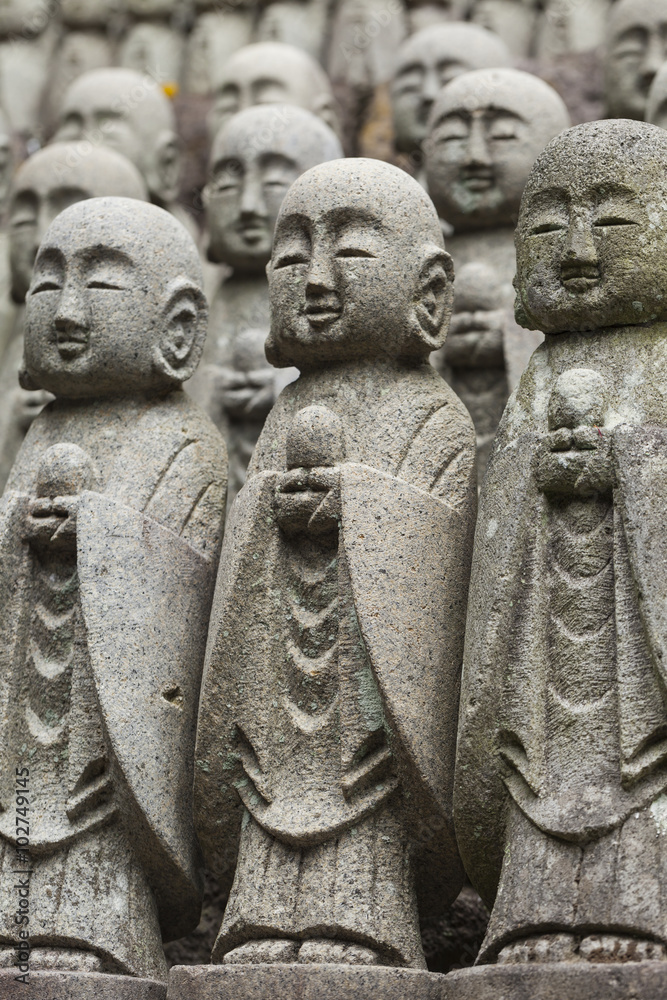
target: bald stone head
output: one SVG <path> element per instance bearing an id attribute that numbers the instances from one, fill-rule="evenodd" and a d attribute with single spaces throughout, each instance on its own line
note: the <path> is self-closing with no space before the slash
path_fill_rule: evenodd
<path id="1" fill-rule="evenodd" d="M 626 120 L 608 120 L 575 126 L 550 142 L 533 167 L 523 196 L 517 230 L 516 316 L 521 325 L 553 333 L 649 323 L 667 317 L 666 273 L 667 245 L 667 133 L 653 125 Z"/>
<path id="2" fill-rule="evenodd" d="M 277 222 L 271 261 L 267 268 L 271 308 L 271 329 L 266 348 L 267 359 L 278 367 L 318 368 L 331 362 L 364 359 L 422 360 L 444 343 L 451 311 L 453 271 L 450 256 L 445 253 L 440 224 L 432 203 L 420 185 L 406 173 L 376 159 L 340 159 L 310 169 L 293 184 L 283 202 Z"/>
<path id="3" fill-rule="evenodd" d="M 77 78 L 67 90 L 59 117 L 55 141 L 73 141 L 87 139 L 97 145 L 105 145 L 121 153 L 134 163 L 145 178 L 152 200 L 161 205 L 168 205 L 177 198 L 180 172 L 180 156 L 173 107 L 160 86 L 150 77 L 129 69 L 112 68 L 91 71 Z"/>
<path id="4" fill-rule="evenodd" d="M 427 134 L 427 125 L 434 101 L 442 87 L 460 74 L 477 69 L 512 66 L 512 59 L 504 43 L 495 35 L 480 26 L 458 22 L 451 22 L 428 27 L 409 37 L 399 49 L 394 76 L 391 87 L 393 116 L 396 147 L 400 152 L 413 152 L 419 149 Z"/>
<path id="5" fill-rule="evenodd" d="M 23 302 L 30 283 L 37 251 L 47 229 L 57 215 L 73 203 L 106 195 L 111 195 L 143 201 L 148 200 L 148 193 L 144 180 L 134 165 L 119 153 L 103 147 L 96 148 L 86 143 L 57 143 L 42 149 L 22 164 L 15 177 L 11 190 L 9 208 L 9 235 L 12 296 L 16 302 Z"/>
<path id="6" fill-rule="evenodd" d="M 605 97 L 608 117 L 644 120 L 648 94 L 655 75 L 667 57 L 667 0 L 617 0 L 612 5 L 609 13 L 604 57 Z"/>
<path id="7" fill-rule="evenodd" d="M 296 105 L 314 113 L 337 133 L 338 128 L 330 82 L 319 64 L 307 53 L 295 47 L 277 42 L 263 42 L 242 47 L 225 63 L 214 85 L 215 102 L 210 118 L 210 129 L 213 136 L 237 112 L 256 105 L 280 103 Z"/>
<path id="8" fill-rule="evenodd" d="M 0 37 L 7 36 L 31 37 L 41 34 L 52 20 L 53 14 L 44 0 L 0 0 Z"/>
<path id="9" fill-rule="evenodd" d="M 199 254 L 191 236 L 172 215 L 154 205 L 123 198 L 99 198 L 72 205 L 56 218 L 46 233 L 36 260 L 32 283 L 26 299 L 26 322 L 23 383 L 26 388 L 42 388 L 66 398 L 97 398 L 166 393 L 191 377 L 200 359 L 206 333 L 207 311 Z"/>
<path id="10" fill-rule="evenodd" d="M 77 29 L 94 28 L 106 28 L 110 18 L 120 13 L 123 8 L 124 0 L 60 0 L 60 11 L 62 19 L 68 27 Z"/>
<path id="11" fill-rule="evenodd" d="M 429 124 L 429 136 L 424 146 L 428 189 L 439 213 L 460 232 L 515 224 L 523 189 L 535 159 L 546 143 L 570 124 L 568 112 L 562 100 L 553 88 L 535 76 L 515 69 L 478 70 L 461 76 L 442 90 L 434 106 Z"/>
<path id="12" fill-rule="evenodd" d="M 214 142 L 210 164 L 210 179 L 204 191 L 209 237 L 209 257 L 215 262 L 228 264 L 241 271 L 263 272 L 269 259 L 276 220 L 282 201 L 291 184 L 305 171 L 317 164 L 343 156 L 340 142 L 329 127 L 315 115 L 299 107 L 287 105 L 267 105 L 249 108 L 235 115 L 221 130 Z"/>

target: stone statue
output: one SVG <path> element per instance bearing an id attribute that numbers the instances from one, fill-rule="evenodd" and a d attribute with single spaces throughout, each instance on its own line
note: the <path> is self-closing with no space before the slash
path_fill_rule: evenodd
<path id="1" fill-rule="evenodd" d="M 607 35 L 604 55 L 605 95 L 608 117 L 644 120 L 647 98 L 651 84 L 659 68 L 667 58 L 667 0 L 617 0 L 612 4 L 607 23 Z"/>
<path id="2" fill-rule="evenodd" d="M 665 129 L 667 128 L 667 62 L 663 64 L 656 74 L 650 88 L 647 100 L 646 113 L 646 121 Z"/>
<path id="3" fill-rule="evenodd" d="M 54 138 L 59 141 L 89 140 L 92 144 L 109 146 L 126 156 L 139 170 L 145 179 L 152 201 L 172 214 L 195 236 L 196 228 L 187 212 L 178 204 L 181 158 L 173 107 L 163 90 L 151 77 L 128 69 L 113 68 L 85 74 L 77 79 L 67 91 L 60 112 L 58 129 Z"/>
<path id="4" fill-rule="evenodd" d="M 472 22 L 485 28 L 499 36 L 505 44 L 514 59 L 524 59 L 534 54 L 538 21 L 539 6 L 536 0 L 473 0 L 470 13 Z M 571 8 L 588 5 L 588 0 L 586 4 L 578 5 L 570 4 Z"/>
<path id="5" fill-rule="evenodd" d="M 16 976 L 16 867 L 30 867 L 30 985 L 43 969 L 68 973 L 40 996 L 157 998 L 154 981 L 167 978 L 161 939 L 183 935 L 197 924 L 200 907 L 199 862 L 192 821 L 191 795 L 195 721 L 206 628 L 221 540 L 226 471 L 224 444 L 210 422 L 181 389 L 198 362 L 206 332 L 206 308 L 198 252 L 189 235 L 166 211 L 134 199 L 91 199 L 67 208 L 51 225 L 41 245 L 27 299 L 23 385 L 47 389 L 56 397 L 32 424 L 0 502 L 0 650 L 2 754 L 0 836 L 0 985 Z M 29 778 L 29 865 L 17 866 L 16 773 Z M 107 975 L 91 984 L 81 972 L 136 977 L 107 994 Z"/>
<path id="6" fill-rule="evenodd" d="M 517 69 L 480 70 L 456 78 L 441 91 L 432 110 L 425 150 L 428 190 L 440 215 L 454 227 L 454 235 L 446 239 L 458 276 L 468 264 L 483 265 L 494 272 L 495 304 L 489 300 L 491 286 L 481 290 L 488 306 L 463 311 L 453 319 L 444 359 L 449 366 L 448 381 L 473 413 L 478 437 L 480 478 L 484 471 L 499 417 L 531 354 L 541 339 L 537 334 L 521 330 L 514 321 L 512 280 L 515 272 L 514 231 L 522 192 L 535 158 L 551 138 L 569 125 L 568 113 L 560 97 L 547 83 Z"/>
<path id="7" fill-rule="evenodd" d="M 214 93 L 216 79 L 220 70 L 237 51 L 253 41 L 257 17 L 257 0 L 240 0 L 234 3 L 217 0 L 194 0 L 196 19 L 187 41 L 184 72 L 185 91 L 190 94 L 207 95 Z"/>
<path id="8" fill-rule="evenodd" d="M 325 72 L 308 54 L 294 47 L 277 42 L 265 42 L 246 46 L 240 50 L 219 70 L 214 89 L 215 101 L 210 118 L 211 135 L 214 139 L 221 127 L 236 113 L 258 104 L 294 104 L 315 114 L 338 134 L 338 125 L 331 88 Z"/>
<path id="9" fill-rule="evenodd" d="M 120 47 L 119 60 L 121 66 L 142 73 L 147 73 L 156 81 L 172 88 L 175 92 L 179 89 L 183 73 L 185 0 L 124 0 L 125 13 L 130 17 L 130 24 Z"/>
<path id="10" fill-rule="evenodd" d="M 329 27 L 329 4 L 320 0 L 264 0 L 256 34 L 258 42 L 271 41 L 288 44 L 308 53 L 314 60 L 322 60 L 325 54 Z"/>
<path id="11" fill-rule="evenodd" d="M 421 146 L 428 133 L 428 123 L 434 102 L 442 87 L 459 75 L 470 70 L 510 66 L 512 61 L 506 46 L 498 37 L 475 25 L 453 22 L 427 28 L 410 37 L 399 50 L 392 82 L 391 95 L 396 148 L 401 152 L 415 155 L 415 168 L 421 166 Z"/>
<path id="12" fill-rule="evenodd" d="M 60 212 L 75 202 L 103 195 L 113 195 L 144 200 L 148 197 L 145 184 L 135 167 L 120 154 L 102 147 L 83 150 L 80 144 L 62 144 L 58 143 L 41 150 L 28 159 L 18 170 L 11 189 L 8 213 L 8 227 L 11 297 L 15 305 L 14 310 L 3 309 L 8 321 L 3 336 L 6 344 L 0 369 L 0 492 L 4 486 L 28 427 L 49 397 L 43 390 L 27 391 L 19 386 L 18 378 L 23 352 L 24 314 L 22 306 L 31 282 L 37 252 L 48 227 Z"/>
<path id="13" fill-rule="evenodd" d="M 449 21 L 462 21 L 466 19 L 470 6 L 469 0 L 406 0 L 408 23 L 408 34 L 412 35 L 426 28 Z"/>
<path id="14" fill-rule="evenodd" d="M 602 46 L 605 40 L 608 21 L 616 0 L 588 0 L 584 3 L 574 3 L 570 0 L 547 0 L 539 14 L 536 34 L 535 55 L 539 60 L 554 60 L 563 55 L 572 53 L 589 52 Z"/>
<path id="15" fill-rule="evenodd" d="M 75 79 L 87 72 L 112 66 L 116 58 L 117 40 L 121 25 L 121 0 L 60 0 L 60 12 L 62 35 L 54 57 L 52 71 L 44 98 L 44 111 L 45 123 L 49 126 L 55 126 L 59 110 L 68 88 Z"/>
<path id="16" fill-rule="evenodd" d="M 0 103 L 4 108 L 13 131 L 20 134 L 25 140 L 42 138 L 41 117 L 41 106 L 50 76 L 54 53 L 58 42 L 59 30 L 54 13 L 53 6 L 43 0 L 0 0 Z"/>
<path id="17" fill-rule="evenodd" d="M 212 300 L 210 331 L 200 372 L 193 386 L 193 394 L 227 439 L 230 460 L 229 497 L 230 504 L 245 480 L 246 469 L 265 420 L 283 386 L 298 374 L 294 369 L 276 369 L 266 361 L 264 346 L 269 330 L 269 301 L 266 266 L 270 258 L 275 222 L 284 196 L 295 179 L 311 166 L 343 156 L 339 141 L 328 126 L 310 112 L 294 106 L 266 105 L 247 109 L 234 116 L 216 137 L 211 156 L 210 179 L 204 193 L 209 239 L 209 258 L 216 263 L 227 264 L 232 270 L 221 281 Z"/>
<path id="18" fill-rule="evenodd" d="M 223 967 L 180 972 L 173 985 L 173 998 L 200 996 L 187 985 L 209 982 L 233 997 L 242 982 L 247 996 L 431 997 L 419 933 L 418 907 L 444 909 L 457 895 L 462 876 L 448 818 L 470 541 L 477 503 L 473 425 L 460 401 L 427 362 L 429 353 L 443 343 L 450 310 L 452 271 L 436 214 L 425 192 L 409 175 L 381 161 L 359 158 L 319 165 L 294 182 L 280 209 L 269 268 L 271 322 L 266 355 L 277 366 L 298 366 L 301 376 L 283 390 L 262 431 L 245 484 L 231 512 L 208 643 L 198 729 L 194 814 L 209 867 L 225 881 L 239 852 L 234 882 L 212 960 Z M 275 972 L 287 978 L 289 989 L 278 989 L 267 963 L 294 963 Z M 362 966 L 348 977 L 344 965 Z"/>
<path id="19" fill-rule="evenodd" d="M 666 552 L 663 538 L 667 428 L 664 370 L 667 366 L 667 305 L 662 294 L 667 225 L 666 134 L 652 125 L 626 121 L 586 123 L 563 133 L 539 156 L 525 188 L 517 230 L 517 319 L 546 333 L 503 417 L 480 500 L 466 637 L 455 798 L 457 833 L 467 872 L 493 911 L 476 970 L 456 974 L 451 1000 L 525 996 L 608 999 L 634 996 L 652 1000 L 664 997 L 667 987 L 667 907 L 663 890 L 667 869 L 667 712 L 663 655 Z"/>

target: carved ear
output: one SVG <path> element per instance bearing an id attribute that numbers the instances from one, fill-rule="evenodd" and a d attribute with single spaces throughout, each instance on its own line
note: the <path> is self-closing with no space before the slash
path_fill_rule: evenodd
<path id="1" fill-rule="evenodd" d="M 170 382 L 182 383 L 193 375 L 201 358 L 207 330 L 208 306 L 202 290 L 193 282 L 181 277 L 172 283 L 169 289 L 167 305 L 164 312 L 163 335 L 154 350 L 154 363 L 159 372 Z"/>
<path id="2" fill-rule="evenodd" d="M 42 387 L 31 375 L 27 369 L 24 360 L 21 365 L 18 376 L 19 385 L 20 385 L 22 389 L 29 391 L 36 391 L 41 389 Z"/>
<path id="3" fill-rule="evenodd" d="M 157 145 L 155 162 L 156 166 L 156 176 L 154 182 L 149 185 L 153 193 L 158 195 L 164 203 L 172 202 L 178 197 L 181 165 L 181 154 L 178 139 L 175 133 L 166 130 L 160 136 Z"/>
<path id="4" fill-rule="evenodd" d="M 419 328 L 418 334 L 420 341 L 431 351 L 442 347 L 445 341 L 452 309 L 454 270 L 451 256 L 443 250 L 439 250 L 429 255 L 423 265 L 419 275 L 419 283 L 414 312 Z"/>

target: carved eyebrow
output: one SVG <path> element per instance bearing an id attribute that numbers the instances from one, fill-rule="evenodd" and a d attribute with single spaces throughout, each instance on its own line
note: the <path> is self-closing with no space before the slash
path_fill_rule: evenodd
<path id="1" fill-rule="evenodd" d="M 264 152 L 259 159 L 259 163 L 262 168 L 279 167 L 279 168 L 296 169 L 296 164 L 294 160 L 287 156 L 279 153 L 271 152 Z"/>
<path id="2" fill-rule="evenodd" d="M 505 108 L 491 106 L 484 110 L 484 114 L 486 118 L 497 118 L 501 117 L 506 118 L 510 118 L 520 122 L 524 122 L 527 120 L 518 113 Z"/>
<path id="3" fill-rule="evenodd" d="M 603 201 L 616 196 L 637 200 L 638 196 L 638 192 L 628 185 L 614 181 L 610 181 L 592 188 L 592 194 L 597 202 Z"/>
<path id="4" fill-rule="evenodd" d="M 38 254 L 35 265 L 35 271 L 42 266 L 51 266 L 64 267 L 64 256 L 61 250 L 55 246 L 45 246 L 43 245 Z"/>
<path id="5" fill-rule="evenodd" d="M 424 66 L 418 62 L 414 61 L 399 68 L 396 75 L 397 78 L 405 74 L 417 72 L 424 72 Z"/>
<path id="6" fill-rule="evenodd" d="M 135 264 L 130 255 L 119 249 L 99 244 L 96 246 L 85 248 L 77 253 L 77 256 L 81 257 L 85 265 L 89 268 L 108 265 L 119 266 L 129 269 L 135 269 Z"/>
<path id="7" fill-rule="evenodd" d="M 385 228 L 381 220 L 376 214 L 369 210 L 363 208 L 341 207 L 337 207 L 324 214 L 324 218 L 335 226 L 350 226 L 361 223 L 364 224 L 369 224 L 379 229 Z"/>

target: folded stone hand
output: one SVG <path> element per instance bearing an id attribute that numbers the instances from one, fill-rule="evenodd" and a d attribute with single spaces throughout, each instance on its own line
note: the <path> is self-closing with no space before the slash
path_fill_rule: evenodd
<path id="1" fill-rule="evenodd" d="M 293 469 L 278 476 L 275 489 L 275 510 L 280 527 L 289 535 L 305 533 L 315 539 L 322 539 L 337 533 L 340 516 L 340 469 L 335 467 L 308 468 Z"/>
<path id="2" fill-rule="evenodd" d="M 80 497 L 76 496 L 49 498 L 40 497 L 31 500 L 28 508 L 24 539 L 37 547 L 67 550 L 76 549 L 76 536 L 77 514 Z"/>
<path id="3" fill-rule="evenodd" d="M 582 426 L 573 429 L 561 427 L 545 435 L 540 444 L 536 458 L 535 475 L 539 487 L 544 493 L 556 496 L 575 496 L 586 497 L 608 494 L 614 486 L 614 475 L 611 451 L 612 440 L 609 432 L 596 427 Z"/>

